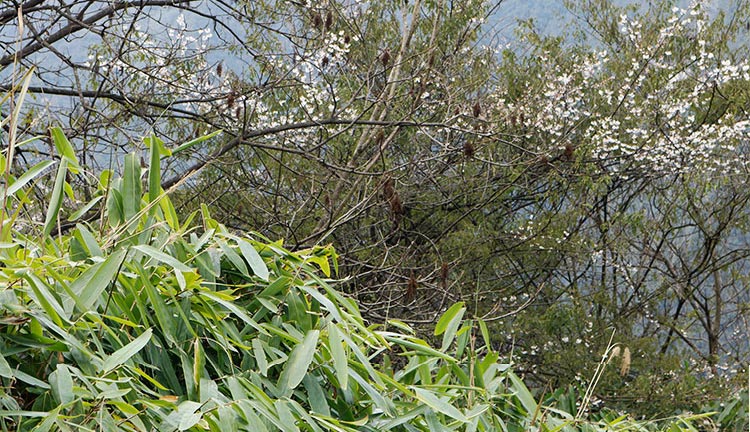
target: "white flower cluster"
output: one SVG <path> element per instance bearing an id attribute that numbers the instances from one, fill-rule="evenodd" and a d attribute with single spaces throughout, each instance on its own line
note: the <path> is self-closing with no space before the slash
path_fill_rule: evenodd
<path id="1" fill-rule="evenodd" d="M 638 19 L 622 16 L 619 23 L 622 48 L 632 59 L 629 64 L 622 64 L 623 54 L 591 53 L 560 60 L 552 52 L 545 52 L 538 58 L 536 80 L 543 84 L 542 90 L 534 92 L 530 83 L 523 99 L 507 103 L 502 89 L 496 93 L 494 103 L 496 112 L 514 124 L 522 124 L 526 149 L 540 156 L 555 156 L 566 150 L 582 148 L 581 154 L 605 172 L 624 176 L 660 176 L 700 170 L 709 175 L 729 175 L 747 171 L 748 163 L 742 155 L 750 137 L 750 122 L 747 117 L 724 110 L 729 103 L 722 90 L 737 83 L 750 81 L 750 65 L 746 59 L 738 62 L 718 58 L 708 43 L 706 13 L 699 2 L 686 9 L 675 8 L 672 15 L 661 29 L 646 29 Z"/>
<path id="2" fill-rule="evenodd" d="M 105 43 L 90 52 L 87 66 L 97 68 L 99 72 L 108 73 L 108 77 L 124 94 L 135 95 L 130 89 L 134 86 L 153 95 L 165 95 L 173 101 L 185 101 L 182 108 L 202 113 L 210 109 L 211 105 L 205 101 L 216 93 L 216 73 L 208 67 L 206 57 L 213 35 L 211 28 L 189 29 L 186 23 L 184 15 L 180 14 L 175 20 L 175 25 L 160 34 L 155 34 L 150 30 L 148 22 L 136 22 L 132 27 L 128 24 L 120 28 L 113 28 L 109 30 L 114 41 L 127 41 L 121 49 Z"/>

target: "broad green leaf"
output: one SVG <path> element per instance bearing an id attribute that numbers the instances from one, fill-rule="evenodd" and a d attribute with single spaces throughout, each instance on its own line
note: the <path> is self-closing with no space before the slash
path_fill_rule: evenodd
<path id="1" fill-rule="evenodd" d="M 237 239 L 240 250 L 242 254 L 247 261 L 254 273 L 256 275 L 264 280 L 268 281 L 269 275 L 269 271 L 265 263 L 254 247 L 248 242 L 242 239 Z"/>
<path id="2" fill-rule="evenodd" d="M 131 247 L 134 249 L 139 251 L 156 260 L 168 265 L 177 270 L 185 272 L 191 272 L 192 269 L 178 260 L 172 256 L 160 251 L 152 246 L 143 244 Z"/>
<path id="3" fill-rule="evenodd" d="M 426 389 L 418 387 L 410 387 L 414 392 L 415 396 L 422 402 L 437 412 L 444 414 L 461 422 L 466 423 L 468 420 L 456 407 L 440 398 L 430 391 Z"/>
<path id="4" fill-rule="evenodd" d="M 299 385 L 306 374 L 309 366 L 312 362 L 315 354 L 319 334 L 319 330 L 311 330 L 305 336 L 301 343 L 297 344 L 291 352 L 282 372 L 280 379 L 280 388 L 291 390 L 295 388 Z"/>
<path id="5" fill-rule="evenodd" d="M 82 167 L 80 167 L 73 147 L 63 132 L 59 127 L 52 127 L 50 130 L 53 142 L 59 155 L 63 158 L 66 159 L 69 165 L 69 169 L 72 174 L 78 174 Z"/>
<path id="6" fill-rule="evenodd" d="M 347 390 L 348 378 L 348 363 L 340 332 L 334 323 L 329 323 L 328 328 L 328 346 L 332 357 L 337 378 L 339 385 L 343 390 Z"/>
<path id="7" fill-rule="evenodd" d="M 51 196 L 50 196 L 46 215 L 44 224 L 43 235 L 45 236 L 49 236 L 56 224 L 58 216 L 63 200 L 63 187 L 65 183 L 68 162 L 64 157 L 60 162 L 57 173 Z"/>
<path id="8" fill-rule="evenodd" d="M 121 365 L 130 359 L 144 347 L 150 341 L 152 334 L 152 329 L 149 328 L 135 339 L 113 353 L 105 359 L 101 367 L 100 371 L 106 373 Z"/>
<path id="9" fill-rule="evenodd" d="M 122 180 L 122 189 L 121 189 L 124 218 L 127 221 L 131 220 L 141 209 L 141 197 L 142 193 L 141 178 L 141 167 L 138 155 L 133 152 L 125 156 L 125 165 Z"/>

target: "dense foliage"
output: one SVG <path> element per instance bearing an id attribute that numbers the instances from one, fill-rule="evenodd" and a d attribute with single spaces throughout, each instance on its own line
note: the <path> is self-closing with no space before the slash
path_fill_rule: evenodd
<path id="1" fill-rule="evenodd" d="M 333 243 L 339 255 L 337 289 L 356 301 L 364 322 L 386 332 L 399 319 L 432 345 L 443 345 L 433 326 L 453 304 L 462 303 L 467 320 L 484 322 L 491 337 L 478 339 L 483 354 L 496 353 L 503 364 L 512 364 L 539 399 L 552 388 L 571 400 L 599 399 L 608 408 L 652 418 L 710 410 L 725 411 L 722 424 L 747 424 L 745 396 L 750 334 L 748 277 L 750 252 L 748 165 L 750 65 L 746 54 L 750 3 L 740 1 L 721 11 L 679 1 L 631 2 L 599 0 L 565 1 L 576 21 L 557 38 L 540 33 L 532 22 L 522 22 L 512 43 L 500 43 L 491 30 L 504 16 L 503 2 L 433 0 L 381 1 L 176 0 L 26 2 L 0 4 L 0 86 L 11 93 L 2 107 L 7 135 L 5 185 L 24 179 L 9 195 L 24 194 L 23 205 L 9 204 L 19 223 L 2 222 L 2 235 L 56 234 L 56 241 L 39 248 L 84 264 L 68 266 L 83 272 L 95 243 L 107 260 L 121 244 L 149 245 L 187 265 L 192 252 L 170 246 L 180 238 L 195 248 L 214 226 L 185 224 L 186 215 L 210 213 L 233 233 L 252 231 L 313 255 Z M 148 204 L 167 190 L 173 206 L 153 205 L 141 215 L 137 174 L 156 144 L 161 170 L 149 170 Z M 244 260 L 238 240 L 225 234 L 204 239 L 227 269 Z M 57 154 L 63 154 L 54 185 L 40 180 Z M 618 358 L 594 377 L 603 354 L 619 347 Z M 221 283 L 244 285 L 251 270 L 241 276 Z M 20 81 L 29 94 L 22 105 L 17 97 Z M 125 258 L 149 263 L 130 248 Z M 156 245 L 152 234 L 170 228 Z M 252 244 L 269 254 L 267 241 Z M 71 143 L 55 152 L 65 134 Z"/>
<path id="2" fill-rule="evenodd" d="M 122 178 L 106 172 L 100 185 L 107 202 L 98 226 L 80 223 L 68 234 L 48 236 L 59 219 L 64 194 L 76 195 L 64 178 L 79 167 L 71 146 L 59 129 L 50 131 L 61 156 L 45 223 L 40 226 L 23 217 L 31 182 L 43 182 L 47 162 L 16 179 L 6 173 L 4 193 L 0 283 L 0 426 L 2 430 L 213 431 L 412 431 L 641 430 L 658 424 L 638 423 L 609 411 L 597 414 L 598 421 L 587 421 L 590 393 L 579 398 L 572 392 L 538 402 L 519 378 L 488 344 L 489 332 L 483 321 L 465 320 L 466 306 L 458 302 L 444 313 L 433 331 L 441 340 L 440 348 L 432 348 L 401 321 L 368 327 L 355 302 L 332 287 L 329 278 L 337 272 L 337 256 L 332 247 L 319 247 L 290 253 L 280 242 L 269 242 L 231 233 L 203 210 L 179 219 L 169 198 L 160 188 L 160 162 L 163 155 L 171 153 L 157 137 L 149 137 L 150 165 L 143 169 L 136 153 L 126 156 Z M 688 418 L 674 418 L 669 430 L 694 430 Z M 601 361 L 604 369 L 620 348 L 614 346 Z M 149 190 L 141 190 L 144 176 Z"/>

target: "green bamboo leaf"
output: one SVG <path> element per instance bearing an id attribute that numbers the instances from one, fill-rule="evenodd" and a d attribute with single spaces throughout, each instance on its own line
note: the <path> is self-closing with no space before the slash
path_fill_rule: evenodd
<path id="1" fill-rule="evenodd" d="M 106 358 L 101 366 L 100 371 L 106 373 L 121 365 L 130 359 L 144 347 L 150 340 L 152 336 L 152 329 L 150 328 L 126 345 L 116 351 Z"/>
<path id="2" fill-rule="evenodd" d="M 44 224 L 43 233 L 44 237 L 49 236 L 56 223 L 63 199 L 63 187 L 65 183 L 68 162 L 67 159 L 62 159 L 60 162 L 52 192 L 49 202 Z"/>
<path id="3" fill-rule="evenodd" d="M 73 147 L 63 132 L 59 127 L 52 127 L 50 130 L 51 136 L 58 154 L 68 161 L 70 173 L 77 174 L 80 172 L 81 168 L 79 164 Z"/>
<path id="4" fill-rule="evenodd" d="M 81 207 L 68 217 L 67 221 L 75 221 L 79 219 L 104 198 L 105 196 L 101 195 L 94 198 L 86 204 Z"/>
<path id="5" fill-rule="evenodd" d="M 77 223 L 74 236 L 84 245 L 91 256 L 95 256 L 100 257 L 104 256 L 104 255 L 96 239 L 92 233 L 83 225 Z"/>
<path id="6" fill-rule="evenodd" d="M 95 303 L 100 300 L 101 294 L 116 276 L 127 253 L 127 249 L 120 249 L 111 255 L 104 261 L 96 264 L 90 267 L 71 283 L 70 289 L 78 298 L 78 307 L 82 313 L 88 312 Z"/>
<path id="7" fill-rule="evenodd" d="M 161 175 L 160 160 L 163 153 L 168 153 L 164 146 L 164 142 L 153 134 L 151 136 L 144 139 L 144 141 L 149 149 L 150 155 L 149 171 L 148 176 L 149 202 L 152 203 L 157 200 L 161 192 Z M 153 214 L 156 210 L 156 207 L 152 207 L 149 214 Z"/>
<path id="8" fill-rule="evenodd" d="M 274 405 L 278 416 L 279 424 L 282 425 L 282 432 L 299 432 L 299 428 L 296 426 L 296 422 L 294 417 L 285 400 L 280 399 L 275 401 Z"/>
<path id="9" fill-rule="evenodd" d="M 15 138 L 18 136 L 17 131 L 18 121 L 21 117 L 21 112 L 31 79 L 34 75 L 35 68 L 31 67 L 24 75 L 20 84 L 18 87 L 18 93 L 14 104 L 10 104 L 13 106 L 13 113 L 4 120 L 0 122 L 0 126 L 5 126 L 6 122 L 10 122 L 8 126 L 8 136 L 14 139 L 8 143 L 6 157 L 6 165 L 3 167 L 6 173 L 10 172 L 10 167 L 13 162 L 14 156 L 14 149 L 19 143 L 15 142 Z M 11 96 L 13 91 L 9 92 L 5 92 L 7 97 Z M 5 96 L 2 101 L 1 103 L 5 101 Z"/>
<path id="10" fill-rule="evenodd" d="M 454 339 L 459 326 L 460 326 L 466 309 L 463 302 L 460 302 L 455 304 L 443 315 L 438 323 L 441 326 L 441 320 L 444 324 L 440 332 L 444 332 L 442 341 L 441 350 L 446 351 Z M 436 335 L 439 334 L 436 328 Z"/>
<path id="11" fill-rule="evenodd" d="M 243 321 L 259 332 L 268 336 L 268 332 L 262 327 L 245 312 L 242 308 L 238 306 L 233 302 L 224 300 L 221 296 L 215 293 L 208 292 L 204 292 L 200 294 L 212 299 L 224 307 L 228 310 L 233 313 Z"/>
<path id="12" fill-rule="evenodd" d="M 280 377 L 280 388 L 287 390 L 291 390 L 297 387 L 301 382 L 307 372 L 309 366 L 313 360 L 319 335 L 319 330 L 311 330 L 305 336 L 301 343 L 297 344 L 291 352 Z"/>
<path id="13" fill-rule="evenodd" d="M 124 218 L 127 222 L 136 215 L 141 209 L 141 197 L 142 193 L 141 178 L 141 168 L 139 156 L 133 152 L 125 156 L 125 166 L 123 176 L 122 192 L 122 201 Z"/>
<path id="14" fill-rule="evenodd" d="M 264 280 L 269 281 L 269 271 L 265 263 L 254 247 L 248 242 L 237 237 L 238 244 L 241 252 L 245 259 L 248 263 L 255 274 Z"/>
<path id="15" fill-rule="evenodd" d="M 262 376 L 267 376 L 268 364 L 264 349 L 263 348 L 262 341 L 258 338 L 254 338 L 252 341 L 252 345 L 257 366 L 259 371 Z"/>
<path id="16" fill-rule="evenodd" d="M 319 291 L 317 287 L 303 286 L 299 286 L 298 289 L 302 290 L 308 294 L 320 303 L 327 312 L 331 314 L 335 321 L 339 322 L 343 321 L 341 314 L 340 314 L 337 306 L 329 299 Z"/>
<path id="17" fill-rule="evenodd" d="M 516 396 L 519 400 L 527 413 L 535 413 L 537 410 L 537 404 L 533 396 L 530 392 L 526 386 L 519 377 L 512 372 L 509 371 L 507 376 L 509 377 L 512 383 L 512 387 L 514 391 Z"/>
<path id="18" fill-rule="evenodd" d="M 402 346 L 431 357 L 438 357 L 449 362 L 453 363 L 457 361 L 455 358 L 431 347 L 425 342 L 420 339 L 395 333 L 385 332 L 377 332 L 381 335 L 388 341 Z"/>
<path id="19" fill-rule="evenodd" d="M 59 412 L 62 406 L 57 406 L 56 408 L 49 412 L 42 422 L 34 428 L 34 432 L 46 432 L 51 430 L 53 426 L 59 418 Z"/>
<path id="20" fill-rule="evenodd" d="M 169 226 L 174 232 L 180 229 L 179 220 L 174 207 L 168 195 L 164 195 L 159 201 L 159 205 L 164 215 L 165 220 Z"/>
<path id="21" fill-rule="evenodd" d="M 192 377 L 195 384 L 200 384 L 202 380 L 201 379 L 206 360 L 202 347 L 201 343 L 200 338 L 195 338 L 193 342 L 193 361 L 192 368 L 193 366 Z"/>
<path id="22" fill-rule="evenodd" d="M 324 392 L 316 377 L 311 374 L 306 374 L 302 382 L 307 392 L 308 397 L 308 401 L 313 412 L 321 415 L 330 416 L 330 409 L 327 402 L 325 393 Z"/>
<path id="23" fill-rule="evenodd" d="M 162 334 L 169 344 L 174 344 L 176 340 L 175 333 L 175 322 L 173 314 L 169 310 L 162 294 L 155 288 L 142 268 L 137 269 L 140 277 L 139 280 L 140 281 L 152 308 Z"/>
<path id="24" fill-rule="evenodd" d="M 485 346 L 490 350 L 492 350 L 492 343 L 487 325 L 484 321 L 480 319 L 480 320 L 477 321 L 479 325 L 482 336 L 484 340 Z"/>
<path id="25" fill-rule="evenodd" d="M 222 130 L 219 130 L 203 136 L 202 136 L 187 142 L 183 144 L 172 150 L 171 154 L 176 154 L 202 142 L 212 138 L 223 132 Z"/>
<path id="26" fill-rule="evenodd" d="M 38 176 L 42 172 L 55 162 L 47 160 L 39 163 L 27 170 L 10 185 L 7 190 L 3 195 L 1 187 L 0 189 L 0 195 L 6 196 L 10 196 L 14 195 L 17 191 L 21 189 L 32 180 Z"/>
<path id="27" fill-rule="evenodd" d="M 14 371 L 13 378 L 18 381 L 26 383 L 30 386 L 35 387 L 46 390 L 50 388 L 49 384 L 34 377 L 26 373 L 19 369 Z"/>
<path id="28" fill-rule="evenodd" d="M 13 371 L 9 364 L 3 355 L 0 352 L 0 377 L 11 378 L 13 378 Z"/>
<path id="29" fill-rule="evenodd" d="M 29 282 L 29 285 L 32 289 L 30 296 L 44 311 L 54 322 L 57 325 L 63 327 L 63 323 L 62 318 L 69 322 L 69 317 L 66 313 L 65 310 L 53 293 L 54 289 L 52 290 L 41 280 L 33 274 L 30 273 L 25 275 L 25 279 Z"/>
<path id="30" fill-rule="evenodd" d="M 454 406 L 440 398 L 430 391 L 419 387 L 410 387 L 414 392 L 416 398 L 435 411 L 446 415 L 454 419 L 464 423 L 468 422 L 468 419 Z"/>
<path id="31" fill-rule="evenodd" d="M 177 270 L 185 272 L 191 272 L 192 269 L 178 260 L 172 256 L 160 251 L 152 246 L 142 244 L 131 247 L 141 252 L 155 260 L 159 261 L 172 267 Z"/>
<path id="32" fill-rule="evenodd" d="M 230 247 L 226 243 L 222 241 L 217 239 L 217 243 L 220 247 L 222 251 L 236 269 L 246 277 L 250 277 L 247 267 L 245 263 L 239 255 Z"/>
<path id="33" fill-rule="evenodd" d="M 124 214 L 122 194 L 114 187 L 109 190 L 107 201 L 107 214 L 109 223 L 111 227 L 116 227 L 120 225 L 124 222 Z M 115 183 L 121 183 L 120 181 Z"/>
<path id="34" fill-rule="evenodd" d="M 337 378 L 340 388 L 346 391 L 348 382 L 348 363 L 340 332 L 334 323 L 330 323 L 328 326 L 328 346 L 332 357 Z"/>
<path id="35" fill-rule="evenodd" d="M 63 364 L 58 364 L 55 371 L 50 374 L 49 380 L 53 392 L 59 402 L 63 405 L 67 404 L 74 399 L 73 388 L 73 379 L 67 365 Z"/>
<path id="36" fill-rule="evenodd" d="M 440 318 L 438 322 L 435 327 L 434 335 L 439 335 L 443 333 L 446 329 L 450 323 L 460 312 L 461 316 L 464 312 L 461 310 L 464 306 L 464 302 L 457 302 L 448 309 Z"/>

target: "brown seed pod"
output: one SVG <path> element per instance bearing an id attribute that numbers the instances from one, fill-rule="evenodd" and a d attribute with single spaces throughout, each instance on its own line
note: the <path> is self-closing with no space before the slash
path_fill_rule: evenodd
<path id="1" fill-rule="evenodd" d="M 376 133 L 375 138 L 375 143 L 379 146 L 382 144 L 385 138 L 385 134 L 383 130 L 381 129 Z"/>
<path id="2" fill-rule="evenodd" d="M 329 10 L 326 15 L 325 24 L 325 29 L 328 30 L 332 27 L 333 21 L 333 13 Z"/>
<path id="3" fill-rule="evenodd" d="M 216 67 L 216 73 L 218 77 L 221 77 L 223 72 L 223 64 L 220 62 L 219 62 Z"/>
<path id="4" fill-rule="evenodd" d="M 405 297 L 406 303 L 410 303 L 416 299 L 418 284 L 413 272 L 412 271 L 408 280 L 406 290 Z"/>
<path id="5" fill-rule="evenodd" d="M 404 212 L 403 204 L 398 193 L 395 188 L 395 182 L 391 177 L 387 177 L 383 183 L 383 198 L 389 206 L 391 214 L 391 218 L 394 222 L 394 226 L 399 223 Z"/>
<path id="6" fill-rule="evenodd" d="M 384 67 L 386 67 L 388 64 L 390 60 L 391 55 L 389 50 L 387 48 L 382 52 L 381 57 L 381 61 Z"/>
<path id="7" fill-rule="evenodd" d="M 565 146 L 563 154 L 563 159 L 567 161 L 569 161 L 573 159 L 575 148 L 572 144 L 569 143 L 565 145 Z"/>
<path id="8" fill-rule="evenodd" d="M 441 265 L 440 274 L 440 283 L 442 288 L 445 289 L 447 286 L 448 274 L 449 268 L 447 263 L 443 262 Z"/>
<path id="9" fill-rule="evenodd" d="M 321 64 L 323 68 L 327 66 L 329 62 L 329 60 L 327 56 L 324 56 L 321 62 Z"/>
<path id="10" fill-rule="evenodd" d="M 481 115 L 482 111 L 482 109 L 480 103 L 477 101 L 474 105 L 472 109 L 473 116 L 476 118 L 477 118 Z"/>
<path id="11" fill-rule="evenodd" d="M 319 13 L 315 12 L 314 12 L 312 16 L 312 23 L 314 28 L 319 29 L 320 29 L 323 23 L 322 17 L 321 17 Z"/>
<path id="12" fill-rule="evenodd" d="M 236 101 L 237 96 L 238 96 L 235 90 L 233 90 L 226 96 L 227 104 L 227 108 L 231 109 L 232 108 L 233 108 Z"/>
<path id="13" fill-rule="evenodd" d="M 463 143 L 463 151 L 465 156 L 469 158 L 473 157 L 475 152 L 474 146 L 473 146 L 471 142 L 467 141 Z"/>

